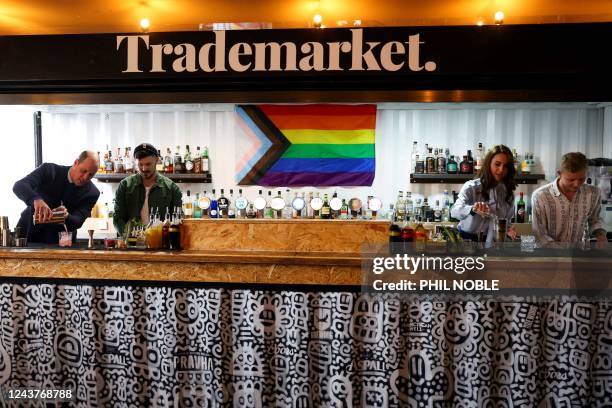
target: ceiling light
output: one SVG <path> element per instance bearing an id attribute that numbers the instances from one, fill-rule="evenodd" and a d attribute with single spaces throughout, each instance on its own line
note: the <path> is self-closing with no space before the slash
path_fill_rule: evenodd
<path id="1" fill-rule="evenodd" d="M 150 21 L 146 18 L 144 18 L 140 20 L 140 26 L 142 31 L 144 32 L 148 32 L 150 27 Z"/>
<path id="2" fill-rule="evenodd" d="M 504 19 L 504 13 L 501 11 L 497 11 L 494 16 L 495 24 L 500 25 L 503 23 Z"/>

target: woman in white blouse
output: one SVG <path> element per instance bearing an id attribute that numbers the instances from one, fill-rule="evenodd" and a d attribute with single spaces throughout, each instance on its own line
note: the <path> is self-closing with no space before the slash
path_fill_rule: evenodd
<path id="1" fill-rule="evenodd" d="M 479 241 L 479 233 L 483 233 L 481 237 L 491 244 L 493 238 L 493 224 L 491 215 L 506 219 L 508 226 L 514 215 L 514 192 L 516 188 L 514 161 L 513 154 L 506 145 L 495 145 L 487 153 L 477 179 L 471 180 L 464 184 L 451 210 L 451 215 L 455 218 L 460 220 L 458 228 L 462 237 L 474 241 Z M 512 239 L 516 239 L 516 231 L 510 226 L 506 232 Z"/>

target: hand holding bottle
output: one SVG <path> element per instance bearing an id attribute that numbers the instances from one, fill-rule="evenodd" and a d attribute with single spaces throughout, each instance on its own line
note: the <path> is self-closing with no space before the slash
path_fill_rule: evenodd
<path id="1" fill-rule="evenodd" d="M 516 240 L 518 235 L 516 229 L 515 231 L 514 227 L 510 226 L 508 229 L 507 234 L 513 241 Z"/>
<path id="2" fill-rule="evenodd" d="M 62 205 L 52 210 L 53 217 L 54 219 L 58 218 L 62 218 L 65 220 L 69 214 L 67 208 L 64 206 Z"/>
<path id="3" fill-rule="evenodd" d="M 45 201 L 41 199 L 37 199 L 33 201 L 34 213 L 33 217 L 35 223 L 43 223 L 48 221 L 51 217 L 51 213 L 52 211 Z"/>
<path id="4" fill-rule="evenodd" d="M 484 202 L 477 202 L 473 205 L 472 209 L 474 212 L 482 216 L 486 217 L 490 216 L 490 208 L 488 204 Z"/>

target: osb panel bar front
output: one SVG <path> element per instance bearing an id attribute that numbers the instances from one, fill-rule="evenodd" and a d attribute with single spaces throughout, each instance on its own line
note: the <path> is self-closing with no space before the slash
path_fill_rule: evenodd
<path id="1" fill-rule="evenodd" d="M 237 250 L 307 252 L 330 252 L 359 254 L 364 244 L 383 244 L 388 242 L 388 222 L 383 220 L 322 220 L 300 219 L 291 220 L 249 219 L 189 219 L 184 221 L 182 232 L 182 242 L 183 248 L 193 250 Z"/>
<path id="2" fill-rule="evenodd" d="M 121 262 L 97 260 L 29 259 L 5 258 L 0 260 L 0 280 L 4 277 L 31 278 L 131 281 L 194 282 L 210 282 L 264 284 L 323 285 L 359 285 L 361 281 L 361 270 L 359 266 L 269 264 L 227 263 L 179 263 L 163 261 L 127 261 Z"/>

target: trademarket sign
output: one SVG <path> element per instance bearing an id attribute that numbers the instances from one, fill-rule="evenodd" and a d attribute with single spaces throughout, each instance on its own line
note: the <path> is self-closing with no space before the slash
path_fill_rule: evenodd
<path id="1" fill-rule="evenodd" d="M 290 29 L 98 34 L 0 37 L 0 93 L 83 92 L 253 92 L 305 90 L 318 92 L 351 91 L 464 90 L 580 90 L 580 97 L 593 95 L 608 100 L 612 94 L 612 53 L 601 52 L 601 44 L 612 43 L 612 23 L 590 24 L 521 25 L 509 26 L 381 27 L 320 29 Z"/>
<path id="2" fill-rule="evenodd" d="M 313 41 L 307 38 L 300 41 L 248 41 L 240 41 L 228 44 L 225 31 L 214 31 L 214 41 L 186 42 L 177 43 L 167 42 L 153 43 L 149 35 L 117 35 L 117 49 L 126 63 L 122 73 L 164 73 L 170 71 L 177 73 L 190 72 L 266 72 L 313 71 L 317 72 L 330 71 L 380 71 L 393 72 L 402 70 L 415 72 L 436 70 L 437 64 L 433 61 L 421 61 L 421 47 L 424 43 L 419 33 L 410 35 L 401 40 L 371 41 L 364 39 L 364 29 L 350 29 L 350 40 L 340 41 Z M 145 54 L 145 62 L 141 58 L 141 54 Z"/>

